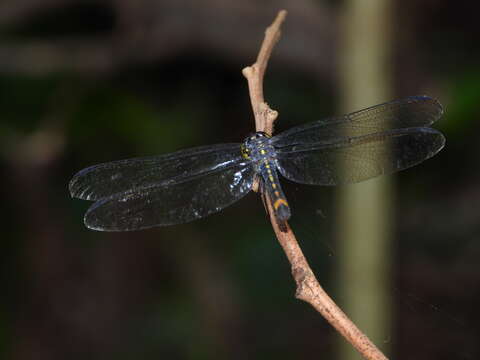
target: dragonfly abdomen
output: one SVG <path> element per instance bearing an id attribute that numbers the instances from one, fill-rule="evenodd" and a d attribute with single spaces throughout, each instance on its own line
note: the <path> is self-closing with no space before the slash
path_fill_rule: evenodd
<path id="1" fill-rule="evenodd" d="M 270 160 L 265 159 L 259 166 L 259 171 L 263 179 L 265 186 L 265 190 L 270 198 L 277 219 L 281 222 L 287 221 L 291 215 L 290 207 L 287 201 L 284 193 L 281 187 L 277 173 L 276 166 L 274 162 Z"/>

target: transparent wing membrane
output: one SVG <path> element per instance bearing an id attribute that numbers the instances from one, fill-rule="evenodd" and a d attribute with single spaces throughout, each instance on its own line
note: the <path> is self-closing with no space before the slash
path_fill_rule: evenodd
<path id="1" fill-rule="evenodd" d="M 278 151 L 279 172 L 289 180 L 301 183 L 319 185 L 333 185 L 353 183 L 358 182 L 384 174 L 390 174 L 413 166 L 435 155 L 444 146 L 445 138 L 440 132 L 430 128 L 409 128 L 394 130 L 352 138 L 341 139 L 326 145 L 301 145 L 289 151 Z"/>
<path id="2" fill-rule="evenodd" d="M 240 153 L 240 144 L 217 144 L 219 145 L 204 146 L 180 151 L 165 155 L 130 159 L 111 162 L 92 166 L 82 170 L 73 177 L 69 185 L 69 189 L 72 197 L 88 200 L 98 200 L 115 194 L 160 184 L 174 183 L 188 177 L 195 176 L 207 171 L 229 166 L 242 160 Z"/>
<path id="3" fill-rule="evenodd" d="M 273 137 L 272 142 L 275 147 L 280 148 L 302 144 L 306 144 L 331 143 L 343 138 L 361 136 L 393 129 L 397 129 L 429 126 L 441 117 L 443 113 L 442 107 L 438 101 L 429 97 L 423 96 L 414 96 L 388 102 L 342 116 L 325 119 L 292 128 Z"/>
<path id="4" fill-rule="evenodd" d="M 194 177 L 190 177 L 178 182 L 167 184 L 154 185 L 115 195 L 101 200 L 92 205 L 85 215 L 85 224 L 91 229 L 107 231 L 124 231 L 144 229 L 156 226 L 170 225 L 189 222 L 219 211 L 241 198 L 251 190 L 255 172 L 250 163 L 239 163 L 230 167 L 219 169 Z"/>

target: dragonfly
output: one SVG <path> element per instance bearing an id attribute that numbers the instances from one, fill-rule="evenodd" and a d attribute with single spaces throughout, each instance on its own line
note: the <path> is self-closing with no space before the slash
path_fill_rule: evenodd
<path id="1" fill-rule="evenodd" d="M 341 116 L 333 117 L 296 126 L 271 137 L 263 132 L 257 132 L 249 136 L 241 143 L 231 143 L 202 146 L 157 156 L 135 158 L 104 163 L 86 168 L 75 174 L 69 184 L 71 197 L 94 201 L 84 216 L 84 223 L 90 229 L 102 231 L 129 231 L 185 223 L 216 213 L 240 199 L 252 190 L 257 180 L 263 193 L 270 198 L 275 217 L 280 224 L 286 221 L 291 217 L 291 209 L 279 181 L 279 174 L 291 181 L 304 184 L 329 186 L 355 183 L 385 174 L 390 174 L 414 166 L 435 155 L 444 147 L 445 138 L 441 132 L 429 127 L 443 115 L 443 108 L 437 100 L 426 96 L 413 96 L 377 105 Z"/>

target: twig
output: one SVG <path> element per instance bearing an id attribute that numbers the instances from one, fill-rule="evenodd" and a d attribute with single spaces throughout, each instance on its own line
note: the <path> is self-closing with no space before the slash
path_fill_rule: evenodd
<path id="1" fill-rule="evenodd" d="M 297 285 L 295 297 L 310 304 L 342 335 L 360 352 L 365 359 L 374 360 L 388 360 L 385 356 L 355 325 L 327 294 L 319 284 L 308 263 L 291 229 L 287 222 L 281 229 L 276 220 L 271 202 L 268 196 L 264 196 L 274 231 L 291 265 L 292 273 Z M 263 79 L 269 58 L 274 47 L 280 36 L 280 28 L 286 16 L 286 10 L 281 10 L 272 24 L 268 27 L 256 61 L 252 66 L 244 68 L 242 72 L 248 82 L 250 96 L 256 124 L 257 131 L 264 131 L 270 135 L 273 130 L 273 123 L 279 114 L 270 108 L 263 98 Z"/>
<path id="2" fill-rule="evenodd" d="M 280 29 L 281 25 L 285 19 L 287 13 L 285 10 L 281 10 L 272 24 L 266 30 L 264 39 L 255 63 L 249 67 L 245 67 L 242 72 L 247 79 L 252 107 L 254 113 L 256 126 L 256 131 L 263 131 L 270 135 L 273 133 L 273 123 L 276 119 L 278 115 L 277 111 L 272 110 L 264 100 L 263 91 L 263 80 L 268 61 L 273 49 L 281 34 Z"/>

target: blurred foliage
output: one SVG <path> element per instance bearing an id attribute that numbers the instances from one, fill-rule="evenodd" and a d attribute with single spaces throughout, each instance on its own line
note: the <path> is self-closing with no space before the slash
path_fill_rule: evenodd
<path id="1" fill-rule="evenodd" d="M 476 67 L 472 68 L 467 68 L 460 72 L 453 78 L 449 80 L 449 103 L 446 109 L 445 120 L 440 126 L 447 131 L 450 135 L 456 137 L 459 141 L 469 131 L 473 128 L 480 129 L 476 119 L 478 111 L 478 102 L 480 91 L 480 70 Z"/>

